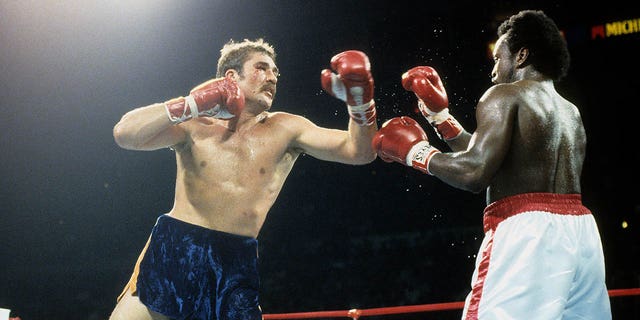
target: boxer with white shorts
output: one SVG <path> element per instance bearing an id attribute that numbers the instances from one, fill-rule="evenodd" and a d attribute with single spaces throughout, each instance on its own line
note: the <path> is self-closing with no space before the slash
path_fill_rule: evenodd
<path id="1" fill-rule="evenodd" d="M 555 23 L 541 11 L 525 10 L 510 17 L 499 26 L 497 42 L 493 50 L 494 66 L 491 74 L 494 85 L 483 94 L 476 107 L 477 128 L 473 134 L 467 132 L 449 112 L 447 95 L 438 73 L 430 66 L 416 66 L 402 75 L 402 86 L 416 95 L 420 111 L 450 148 L 452 152 L 442 152 L 430 144 L 427 135 L 416 121 L 406 116 L 390 119 L 383 124 L 371 143 L 380 158 L 388 162 L 398 162 L 434 176 L 454 187 L 477 193 L 486 191 L 487 205 L 484 216 L 485 238 L 478 254 L 476 267 L 462 317 L 467 320 L 526 319 L 611 319 L 610 304 L 606 289 L 603 251 L 596 222 L 589 209 L 582 205 L 580 178 L 586 151 L 586 134 L 578 108 L 557 92 L 554 83 L 564 77 L 568 70 L 570 58 L 566 43 Z"/>
<path id="2" fill-rule="evenodd" d="M 580 194 L 527 193 L 504 198 L 487 206 L 484 211 L 484 227 L 485 235 L 476 262 L 476 267 L 472 279 L 472 290 L 466 300 L 464 313 L 469 318 L 503 319 L 504 314 L 513 319 L 606 319 L 611 317 L 607 290 L 603 284 L 605 280 L 604 256 L 597 226 L 591 211 L 582 205 Z M 534 309 L 529 309 L 533 305 L 539 305 Z"/>

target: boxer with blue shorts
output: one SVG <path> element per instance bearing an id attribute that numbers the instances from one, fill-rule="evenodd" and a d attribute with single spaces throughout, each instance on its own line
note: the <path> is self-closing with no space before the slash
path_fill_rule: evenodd
<path id="1" fill-rule="evenodd" d="M 348 130 L 322 127 L 302 116 L 282 111 L 270 112 L 276 94 L 279 72 L 274 48 L 262 39 L 246 40 L 238 42 L 231 40 L 221 48 L 215 77 L 195 86 L 187 95 L 136 108 L 124 114 L 113 130 L 114 139 L 120 147 L 131 150 L 149 151 L 168 148 L 175 153 L 176 175 L 173 206 L 169 212 L 159 217 L 125 290 L 118 298 L 109 320 L 156 320 L 179 319 L 257 320 L 262 318 L 258 299 L 257 238 L 266 219 L 297 159 L 303 154 L 323 160 L 352 165 L 366 165 L 376 158 L 370 142 L 377 129 L 374 86 L 370 63 L 364 51 L 350 50 L 335 55 L 330 61 L 331 69 L 322 70 L 319 84 L 332 96 L 345 102 L 349 115 Z"/>
<path id="2" fill-rule="evenodd" d="M 152 231 L 150 238 L 137 263 L 132 277 L 125 291 L 130 288 L 149 309 L 174 319 L 235 319 L 240 320 L 261 319 L 261 313 L 258 302 L 259 278 L 257 268 L 257 239 L 208 229 L 178 220 L 167 215 L 162 215 L 158 219 Z"/>

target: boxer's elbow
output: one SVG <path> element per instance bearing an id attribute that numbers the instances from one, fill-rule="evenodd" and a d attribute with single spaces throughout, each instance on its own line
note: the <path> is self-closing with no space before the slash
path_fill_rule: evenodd
<path id="1" fill-rule="evenodd" d="M 468 164 L 462 167 L 457 170 L 458 174 L 454 175 L 458 177 L 457 186 L 458 188 L 474 193 L 479 193 L 483 191 L 488 187 L 490 183 L 492 178 L 487 172 L 485 167 L 481 164 L 475 163 L 477 164 L 470 165 Z"/>
<path id="2" fill-rule="evenodd" d="M 120 122 L 114 126 L 113 131 L 113 136 L 116 143 L 119 147 L 126 149 L 134 150 L 139 149 L 139 145 L 137 141 L 135 132 Z"/>
<path id="3" fill-rule="evenodd" d="M 491 177 L 487 176 L 484 171 L 480 170 L 475 170 L 469 174 L 469 177 L 467 178 L 466 185 L 467 190 L 474 193 L 479 193 L 485 190 L 489 185 L 491 181 Z"/>
<path id="4" fill-rule="evenodd" d="M 353 158 L 353 164 L 359 165 L 363 165 L 371 163 L 377 158 L 377 154 L 373 149 L 369 148 L 370 149 L 360 151 L 355 154 Z"/>
<path id="5" fill-rule="evenodd" d="M 488 184 L 481 183 L 476 181 L 471 181 L 466 184 L 463 189 L 473 193 L 479 193 L 483 191 L 487 188 Z"/>
<path id="6" fill-rule="evenodd" d="M 367 164 L 371 163 L 377 158 L 377 154 L 375 151 L 371 150 L 370 152 L 363 153 L 360 158 L 360 164 Z"/>

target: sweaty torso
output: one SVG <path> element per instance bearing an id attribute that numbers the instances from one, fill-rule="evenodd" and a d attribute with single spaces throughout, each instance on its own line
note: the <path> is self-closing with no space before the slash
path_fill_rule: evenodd
<path id="1" fill-rule="evenodd" d="M 558 94 L 551 83 L 543 83 L 532 81 L 520 81 L 512 84 L 519 87 L 519 95 L 516 99 L 514 124 L 509 149 L 496 175 L 490 184 L 487 195 L 489 203 L 511 195 L 530 192 L 571 193 L 580 193 L 580 176 L 584 160 L 586 144 L 586 136 L 578 108 Z"/>
<path id="2" fill-rule="evenodd" d="M 173 217 L 219 231 L 253 237 L 257 236 L 269 210 L 278 196 L 286 178 L 300 153 L 288 147 L 295 134 L 284 125 L 287 114 L 272 114 L 264 112 L 256 118 L 239 127 L 235 131 L 229 130 L 227 122 L 209 118 L 199 118 L 185 123 L 188 134 L 188 141 L 176 147 L 177 172 L 174 209 L 170 213 Z"/>

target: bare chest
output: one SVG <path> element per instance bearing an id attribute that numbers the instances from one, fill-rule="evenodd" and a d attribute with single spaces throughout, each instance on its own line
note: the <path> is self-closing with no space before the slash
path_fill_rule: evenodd
<path id="1" fill-rule="evenodd" d="M 189 171 L 203 178 L 222 180 L 250 179 L 256 182 L 262 179 L 268 179 L 282 170 L 288 170 L 295 159 L 290 154 L 288 149 L 290 138 L 269 126 L 257 126 L 248 130 L 232 131 L 225 127 L 213 125 L 199 128 L 191 133 L 191 139 L 188 150 L 180 155 L 180 159 L 185 170 Z"/>

